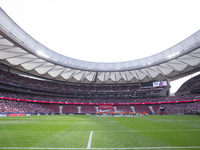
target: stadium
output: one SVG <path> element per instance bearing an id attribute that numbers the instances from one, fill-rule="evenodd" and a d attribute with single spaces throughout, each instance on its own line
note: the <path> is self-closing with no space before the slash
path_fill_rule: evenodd
<path id="1" fill-rule="evenodd" d="M 200 145 L 198 140 L 200 136 L 199 120 L 200 112 L 200 74 L 183 83 L 173 97 L 170 92 L 170 82 L 200 71 L 200 31 L 195 32 L 184 40 L 166 50 L 151 56 L 135 60 L 109 63 L 85 61 L 68 57 L 53 51 L 37 41 L 28 34 L 10 18 L 2 8 L 0 8 L 0 107 L 1 114 L 0 121 L 0 149 L 200 149 Z"/>

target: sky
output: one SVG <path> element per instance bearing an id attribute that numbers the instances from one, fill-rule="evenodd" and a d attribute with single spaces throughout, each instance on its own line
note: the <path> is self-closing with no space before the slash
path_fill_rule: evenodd
<path id="1" fill-rule="evenodd" d="M 0 0 L 0 7 L 25 31 L 35 39 L 50 49 L 64 55 L 77 59 L 95 62 L 118 62 L 138 59 L 153 55 L 169 48 L 185 39 L 200 29 L 200 21 L 199 17 L 200 11 L 199 7 L 200 1 L 198 0 Z M 171 82 L 171 93 L 175 92 L 184 81 L 195 75 L 191 75 L 181 80 Z"/>

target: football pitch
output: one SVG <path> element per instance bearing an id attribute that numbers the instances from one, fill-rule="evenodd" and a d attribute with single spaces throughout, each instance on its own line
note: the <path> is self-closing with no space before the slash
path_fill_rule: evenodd
<path id="1" fill-rule="evenodd" d="M 119 149 L 123 150 L 128 149 L 137 149 L 141 150 L 154 149 L 180 150 L 182 149 L 189 150 L 200 149 L 200 120 L 199 116 L 195 116 L 187 115 L 183 116 L 179 115 L 165 115 L 161 116 L 157 115 L 150 115 L 138 117 L 99 117 L 91 115 L 47 115 L 45 116 L 31 116 L 9 117 L 0 117 L 0 149 L 23 149 L 21 150 L 29 149 L 39 150 L 52 149 L 69 149 L 76 150 L 74 149 L 110 150 Z"/>

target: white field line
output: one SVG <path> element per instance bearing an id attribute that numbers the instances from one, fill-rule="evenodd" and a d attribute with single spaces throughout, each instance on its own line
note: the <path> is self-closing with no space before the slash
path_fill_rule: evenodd
<path id="1" fill-rule="evenodd" d="M 165 132 L 170 131 L 187 131 L 185 132 L 190 131 L 200 131 L 200 129 L 182 129 L 178 130 L 133 130 L 119 131 L 93 131 L 96 132 L 164 132 L 167 131 Z"/>
<path id="2" fill-rule="evenodd" d="M 90 133 L 89 141 L 88 142 L 87 149 L 90 149 L 91 148 L 91 144 L 93 132 L 92 130 Z"/>
<path id="3" fill-rule="evenodd" d="M 98 149 L 99 150 L 112 150 L 119 149 L 123 150 L 122 149 L 124 150 L 133 149 L 137 150 L 142 149 L 200 149 L 200 146 L 189 146 L 187 147 L 139 147 L 123 148 L 90 148 L 92 150 Z M 47 148 L 33 147 L 0 147 L 0 149 L 27 149 L 32 150 L 30 149 L 50 150 L 54 149 L 59 150 L 68 150 L 73 149 L 71 150 L 78 149 L 85 149 L 85 150 L 89 148 Z"/>

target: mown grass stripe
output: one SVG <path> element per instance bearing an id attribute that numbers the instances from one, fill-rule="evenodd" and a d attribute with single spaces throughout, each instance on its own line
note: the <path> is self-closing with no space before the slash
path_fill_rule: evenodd
<path id="1" fill-rule="evenodd" d="M 111 150 L 118 149 L 124 149 L 122 150 L 131 149 L 137 149 L 135 150 L 142 149 L 189 149 L 187 148 L 192 149 L 200 149 L 200 147 L 193 146 L 189 146 L 187 147 L 138 147 L 122 148 L 91 148 L 89 149 L 94 150 L 96 149 L 100 150 L 109 149 L 107 150 L 113 149 Z M 70 149 L 87 149 L 89 148 L 48 148 L 32 147 L 0 147 L 0 149 L 35 149 L 42 150 L 47 149 L 45 150 L 52 149 L 58 149 L 56 150 L 63 149 L 65 150 Z"/>

